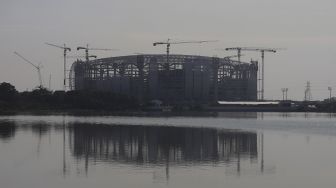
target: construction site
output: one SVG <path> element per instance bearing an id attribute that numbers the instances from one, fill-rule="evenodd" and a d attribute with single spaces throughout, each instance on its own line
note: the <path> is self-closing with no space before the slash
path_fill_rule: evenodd
<path id="1" fill-rule="evenodd" d="M 233 47 L 231 48 L 219 49 L 225 51 L 234 51 L 238 54 L 224 57 L 175 54 L 170 54 L 170 49 L 171 45 L 180 44 L 199 43 L 216 42 L 216 41 L 178 41 L 172 42 L 169 38 L 167 41 L 159 42 L 154 42 L 152 46 L 157 46 L 162 45 L 166 47 L 166 54 L 141 54 L 101 58 L 98 59 L 88 51 L 99 50 L 107 51 L 119 49 L 91 48 L 87 45 L 77 47 L 77 51 L 82 50 L 86 51 L 84 56 L 71 56 L 78 59 L 72 64 L 68 75 L 66 59 L 71 57 L 66 54 L 72 50 L 67 45 L 62 46 L 49 43 L 44 44 L 63 50 L 64 59 L 64 71 L 63 88 L 65 92 L 68 89 L 74 91 L 105 91 L 135 99 L 141 104 L 147 104 L 152 103 L 160 105 L 171 105 L 176 106 L 225 104 L 219 102 L 228 101 L 264 101 L 264 60 L 265 52 L 275 53 L 279 49 L 269 48 Z M 248 62 L 241 61 L 242 51 L 252 51 L 261 53 L 261 60 L 260 67 L 258 61 L 251 60 Z M 43 88 L 40 69 L 42 66 L 34 64 L 15 51 L 16 55 L 37 69 L 39 77 L 39 88 Z M 288 92 L 283 88 L 283 92 Z M 230 103 L 224 105 L 234 105 Z M 238 58 L 234 61 L 232 58 Z"/>
<path id="2" fill-rule="evenodd" d="M 223 100 L 234 101 L 257 101 L 257 87 L 258 63 L 254 61 L 249 63 L 236 61 L 226 58 L 184 55 L 169 55 L 169 61 L 167 64 L 167 55 L 161 55 L 141 54 L 143 55 L 135 55 L 105 58 L 86 61 L 78 60 L 72 64 L 70 74 L 70 90 L 89 90 L 108 91 L 133 97 L 142 102 L 157 100 L 161 101 L 165 104 L 208 104 Z"/>
<path id="3" fill-rule="evenodd" d="M 195 43 L 216 42 L 214 41 L 193 41 L 173 42 L 169 40 L 162 42 L 154 42 L 153 46 L 166 45 L 166 54 L 141 54 L 125 56 L 112 57 L 90 60 L 89 50 L 112 50 L 110 49 L 101 49 L 85 47 L 78 47 L 77 50 L 85 50 L 85 61 L 79 59 L 72 64 L 69 77 L 69 86 L 70 90 L 82 90 L 107 91 L 128 96 L 136 99 L 141 103 L 147 103 L 150 101 L 158 101 L 166 105 L 181 105 L 218 104 L 218 101 L 251 101 L 264 100 L 264 56 L 265 52 L 270 52 L 275 53 L 277 49 L 267 48 L 256 48 L 240 47 L 221 49 L 227 51 L 236 51 L 237 55 L 220 58 L 216 57 L 174 54 L 170 54 L 170 46 L 177 44 Z M 259 68 L 258 61 L 245 62 L 241 61 L 241 51 L 250 51 L 261 52 L 261 67 Z M 237 57 L 237 60 L 232 60 L 233 57 Z"/>
<path id="4" fill-rule="evenodd" d="M 305 89 L 303 102 L 288 100 L 288 88 L 281 88 L 282 100 L 265 100 L 265 53 L 275 53 L 282 48 L 238 47 L 233 47 L 217 50 L 237 52 L 235 55 L 221 57 L 213 56 L 187 55 L 179 54 L 170 54 L 170 48 L 172 44 L 202 43 L 215 41 L 185 41 L 173 42 L 169 40 L 162 42 L 154 42 L 152 46 L 165 45 L 167 54 L 140 54 L 100 58 L 88 52 L 99 50 L 106 51 L 113 51 L 119 49 L 97 48 L 92 48 L 87 45 L 77 47 L 77 51 L 84 50 L 86 54 L 74 56 L 66 56 L 72 50 L 65 45 L 61 46 L 49 43 L 44 44 L 63 50 L 64 64 L 63 90 L 50 93 L 50 97 L 54 97 L 55 101 L 65 100 L 65 94 L 68 102 L 62 101 L 73 108 L 89 108 L 111 110 L 139 109 L 147 111 L 196 110 L 201 110 L 214 112 L 229 111 L 246 111 L 253 112 L 260 111 L 265 112 L 269 111 L 280 112 L 303 111 L 334 111 L 334 106 L 312 100 L 311 85 L 308 80 Z M 38 90 L 47 90 L 43 83 L 41 71 L 42 65 L 29 60 L 18 52 L 13 53 L 26 63 L 31 65 L 38 72 Z M 243 51 L 257 52 L 261 54 L 261 62 L 252 59 L 248 62 L 240 59 Z M 69 71 L 66 62 L 66 58 L 78 58 L 72 63 Z M 332 87 L 328 86 L 329 96 L 328 102 L 332 103 Z M 49 79 L 49 90 L 51 91 L 51 73 Z M 66 91 L 79 91 L 68 93 Z M 28 97 L 26 102 L 32 100 Z M 51 103 L 47 105 L 56 105 Z"/>

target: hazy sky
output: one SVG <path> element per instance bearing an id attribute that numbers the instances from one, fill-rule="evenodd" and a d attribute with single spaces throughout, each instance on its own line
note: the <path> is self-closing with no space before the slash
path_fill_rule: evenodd
<path id="1" fill-rule="evenodd" d="M 17 51 L 30 60 L 37 63 L 41 62 L 44 67 L 42 71 L 44 83 L 48 83 L 49 75 L 52 74 L 52 89 L 62 89 L 63 66 L 62 51 L 43 44 L 47 42 L 61 44 L 65 43 L 74 49 L 69 55 L 82 55 L 84 52 L 74 50 L 77 46 L 89 43 L 90 47 L 109 48 L 117 48 L 121 51 L 105 52 L 91 52 L 99 57 L 126 55 L 137 53 L 165 53 L 165 46 L 153 47 L 151 43 L 169 38 L 180 40 L 220 40 L 216 43 L 179 45 L 172 46 L 170 53 L 204 55 L 211 56 L 215 55 L 222 56 L 235 54 L 235 52 L 221 52 L 213 49 L 238 46 L 282 47 L 287 49 L 274 54 L 266 54 L 265 65 L 265 95 L 267 99 L 278 99 L 282 97 L 281 88 L 289 87 L 288 95 L 290 99 L 303 99 L 306 80 L 311 82 L 313 99 L 327 98 L 329 94 L 327 87 L 332 86 L 336 95 L 336 23 L 335 0 L 206 0 L 95 0 L 0 0 L 0 82 L 9 82 L 13 84 L 20 90 L 31 89 L 37 85 L 37 73 L 33 68 L 15 56 L 12 52 Z M 242 60 L 248 61 L 252 58 L 260 61 L 260 54 L 255 52 L 244 53 Z M 68 59 L 68 70 L 73 59 Z"/>

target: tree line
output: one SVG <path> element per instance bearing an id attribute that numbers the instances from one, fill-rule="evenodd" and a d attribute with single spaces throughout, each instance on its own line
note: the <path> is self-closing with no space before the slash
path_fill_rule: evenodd
<path id="1" fill-rule="evenodd" d="M 9 83 L 4 82 L 0 84 L 0 115 L 8 112 L 41 111 L 61 111 L 81 110 L 104 111 L 116 111 L 120 112 L 135 111 L 143 110 L 143 106 L 134 98 L 128 96 L 107 91 L 82 90 L 74 91 L 51 91 L 45 88 L 36 88 L 31 91 L 18 92 L 15 87 Z M 336 102 L 335 98 L 330 99 L 326 99 L 322 101 L 308 102 L 302 102 L 298 111 L 334 112 L 336 112 Z M 313 104 L 316 108 L 308 108 Z"/>
<path id="2" fill-rule="evenodd" d="M 106 91 L 93 91 L 89 90 L 73 91 L 51 91 L 45 88 L 37 88 L 31 91 L 18 92 L 15 87 L 9 83 L 4 82 L 0 84 L 0 111 L 18 111 L 41 110 L 75 110 L 77 109 L 117 111 L 130 110 L 134 110 L 138 109 L 140 105 L 137 100 L 131 97 L 124 95 Z"/>

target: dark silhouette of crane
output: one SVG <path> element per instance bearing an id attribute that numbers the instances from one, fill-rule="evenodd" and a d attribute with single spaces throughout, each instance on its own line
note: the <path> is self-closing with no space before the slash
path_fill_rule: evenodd
<path id="1" fill-rule="evenodd" d="M 244 54 L 240 54 L 238 57 L 238 55 L 234 55 L 222 57 L 226 60 L 231 60 L 231 58 L 235 58 L 237 57 L 241 58 L 239 57 L 244 56 Z M 214 50 L 221 51 L 226 51 L 226 49 L 221 48 L 217 48 Z"/>
<path id="2" fill-rule="evenodd" d="M 230 59 L 233 58 L 238 57 L 238 55 L 233 55 L 231 56 L 225 56 L 224 59 L 228 60 L 232 60 Z M 241 54 L 241 56 L 244 56 L 244 54 Z"/>
<path id="3" fill-rule="evenodd" d="M 108 51 L 117 51 L 120 49 L 116 49 L 100 48 L 89 48 L 89 47 L 88 43 L 86 47 L 80 47 L 82 46 L 77 47 L 77 50 L 85 50 L 85 56 L 87 63 L 89 60 L 89 56 L 90 58 L 89 53 L 89 49 L 90 51 L 93 50 Z"/>
<path id="4" fill-rule="evenodd" d="M 61 46 L 49 43 L 44 43 L 50 46 L 56 47 L 61 49 L 63 50 L 64 62 L 64 72 L 63 87 L 65 92 L 66 90 L 66 59 L 67 51 L 69 51 L 70 53 L 71 49 L 72 48 L 66 47 L 65 43 L 64 46 Z"/>
<path id="5" fill-rule="evenodd" d="M 162 45 L 166 45 L 167 61 L 166 63 L 169 64 L 169 58 L 170 48 L 171 44 L 181 44 L 196 43 L 200 43 L 213 42 L 217 42 L 217 40 L 211 40 L 195 41 L 183 41 L 171 42 L 171 41 L 169 38 L 167 41 L 163 42 L 155 42 L 154 41 L 153 46 Z"/>
<path id="6" fill-rule="evenodd" d="M 86 56 L 76 55 L 78 56 L 67 56 L 67 58 L 78 58 L 76 59 L 80 58 L 78 59 L 82 58 L 86 58 Z M 95 59 L 98 57 L 95 55 L 89 55 L 89 58 L 93 58 Z"/>
<path id="7" fill-rule="evenodd" d="M 39 84 L 38 88 L 41 88 L 39 89 L 43 88 L 43 86 L 41 72 L 42 65 L 40 64 L 36 65 L 21 55 L 17 52 L 15 52 L 13 53 L 22 59 L 26 62 L 33 66 L 35 68 L 36 68 L 38 74 L 38 78 Z"/>
<path id="8" fill-rule="evenodd" d="M 260 100 L 264 100 L 264 83 L 265 79 L 264 70 L 264 62 L 265 52 L 269 52 L 276 53 L 278 49 L 279 50 L 281 49 L 277 48 L 262 48 L 244 47 L 235 47 L 231 48 L 226 48 L 225 50 L 229 51 L 230 50 L 236 50 L 237 52 L 238 60 L 240 63 L 241 51 L 254 51 L 261 52 L 262 63 L 261 74 L 261 78 L 258 79 L 261 81 L 261 90 L 259 91 L 261 95 L 259 98 Z"/>

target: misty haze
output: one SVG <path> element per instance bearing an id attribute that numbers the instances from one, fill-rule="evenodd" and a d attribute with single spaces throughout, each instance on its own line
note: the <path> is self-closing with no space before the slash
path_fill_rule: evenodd
<path id="1" fill-rule="evenodd" d="M 336 27 L 334 23 L 336 2 L 331 0 L 267 0 L 169 0 L 145 0 L 141 1 L 119 0 L 57 0 L 1 0 L 0 8 L 0 187 L 8 188 L 65 187 L 231 187 L 297 187 L 301 188 L 318 187 L 334 187 L 336 167 L 334 162 L 336 151 L 333 146 L 336 142 L 336 78 Z"/>

